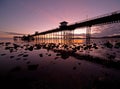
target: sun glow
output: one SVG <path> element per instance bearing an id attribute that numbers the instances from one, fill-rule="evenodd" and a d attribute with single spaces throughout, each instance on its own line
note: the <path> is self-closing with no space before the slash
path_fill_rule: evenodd
<path id="1" fill-rule="evenodd" d="M 86 32 L 86 28 L 78 28 L 80 29 L 75 29 L 74 32 L 74 34 L 85 34 Z"/>

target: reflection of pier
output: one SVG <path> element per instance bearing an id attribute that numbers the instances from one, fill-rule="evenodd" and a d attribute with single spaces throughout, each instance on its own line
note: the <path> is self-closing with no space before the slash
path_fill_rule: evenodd
<path id="1" fill-rule="evenodd" d="M 86 20 L 81 22 L 69 25 L 67 25 L 67 22 L 63 21 L 65 22 L 61 22 L 59 28 L 54 29 L 39 33 L 34 34 L 32 35 L 35 39 L 36 41 L 40 40 L 42 42 L 46 42 L 53 43 L 51 42 L 58 43 L 63 43 L 68 44 L 74 42 L 74 31 L 76 28 L 80 28 L 85 27 L 87 28 L 86 33 L 86 44 L 90 44 L 91 31 L 91 27 L 94 26 L 107 24 L 118 23 L 120 22 L 120 11 L 116 11 L 118 12 L 114 12 L 109 14 L 104 15 L 89 19 Z"/>
<path id="2" fill-rule="evenodd" d="M 22 37 L 18 36 L 15 36 L 13 37 L 14 41 L 21 40 Z"/>

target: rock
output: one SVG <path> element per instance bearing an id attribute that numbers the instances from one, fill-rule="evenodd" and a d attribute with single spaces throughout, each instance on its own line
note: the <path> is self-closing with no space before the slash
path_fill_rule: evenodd
<path id="1" fill-rule="evenodd" d="M 112 48 L 113 46 L 109 41 L 106 43 L 104 43 L 104 46 L 108 48 Z"/>
<path id="2" fill-rule="evenodd" d="M 1 56 L 5 56 L 7 54 L 1 54 Z"/>
<path id="3" fill-rule="evenodd" d="M 61 56 L 61 54 L 59 53 L 57 53 L 56 56 Z"/>
<path id="4" fill-rule="evenodd" d="M 78 63 L 78 65 L 81 65 L 81 63 Z"/>
<path id="5" fill-rule="evenodd" d="M 23 57 L 28 57 L 28 54 L 24 54 L 26 55 L 23 55 Z"/>
<path id="6" fill-rule="evenodd" d="M 10 56 L 10 58 L 14 58 L 14 56 Z"/>
<path id="7" fill-rule="evenodd" d="M 21 67 L 19 66 L 14 67 L 16 68 L 11 69 L 11 72 L 16 72 L 21 70 Z"/>
<path id="8" fill-rule="evenodd" d="M 30 64 L 30 61 L 28 61 L 27 64 Z"/>
<path id="9" fill-rule="evenodd" d="M 73 67 L 73 70 L 76 70 L 76 67 Z"/>
<path id="10" fill-rule="evenodd" d="M 4 45 L 4 42 L 0 42 L 0 45 Z"/>
<path id="11" fill-rule="evenodd" d="M 55 60 L 59 58 L 60 57 L 56 57 L 54 58 Z"/>
<path id="12" fill-rule="evenodd" d="M 18 58 L 15 60 L 20 60 L 22 58 Z"/>
<path id="13" fill-rule="evenodd" d="M 120 42 L 119 42 L 115 44 L 114 48 L 120 48 Z"/>
<path id="14" fill-rule="evenodd" d="M 19 46 L 20 48 L 20 46 L 14 43 L 13 46 L 14 44 L 14 49 L 17 49 Z"/>
<path id="15" fill-rule="evenodd" d="M 28 65 L 28 70 L 32 71 L 37 69 L 39 65 L 37 64 L 35 65 Z"/>
<path id="16" fill-rule="evenodd" d="M 66 59 L 70 57 L 69 56 L 68 54 L 62 54 L 61 57 L 62 59 Z"/>
<path id="17" fill-rule="evenodd" d="M 7 46 L 12 43 L 10 42 L 6 42 L 5 45 Z"/>
<path id="18" fill-rule="evenodd" d="M 51 56 L 51 54 L 48 54 L 48 56 Z"/>
<path id="19" fill-rule="evenodd" d="M 22 60 L 29 60 L 25 58 L 25 59 Z"/>
<path id="20" fill-rule="evenodd" d="M 43 54 L 39 54 L 40 57 L 43 57 Z"/>
<path id="21" fill-rule="evenodd" d="M 18 56 L 22 56 L 24 54 L 18 54 Z"/>
<path id="22" fill-rule="evenodd" d="M 33 51 L 33 46 L 31 46 L 27 49 L 30 51 Z"/>
<path id="23" fill-rule="evenodd" d="M 41 49 L 41 45 L 39 44 L 35 44 L 36 50 L 37 50 Z"/>

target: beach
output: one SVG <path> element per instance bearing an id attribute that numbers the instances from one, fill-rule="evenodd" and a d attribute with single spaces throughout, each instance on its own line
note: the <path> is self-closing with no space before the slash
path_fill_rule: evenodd
<path id="1" fill-rule="evenodd" d="M 103 41 L 98 40 L 91 42 L 91 46 L 89 47 L 84 44 L 79 43 L 68 45 L 63 44 L 59 43 L 42 43 L 34 41 L 34 42 L 15 41 L 11 42 L 8 41 L 4 42 L 3 39 L 0 43 L 0 80 L 1 86 L 4 89 L 9 86 L 10 88 L 15 89 L 46 89 L 117 89 L 117 87 L 120 87 L 119 82 L 120 84 L 120 59 L 119 55 L 120 51 L 119 50 L 120 48 L 115 48 L 116 41 L 112 39 L 111 44 L 112 42 L 113 46 L 112 48 L 107 45 L 106 47 L 105 43 L 108 41 L 107 39 Z M 118 40 L 117 43 L 119 42 Z"/>

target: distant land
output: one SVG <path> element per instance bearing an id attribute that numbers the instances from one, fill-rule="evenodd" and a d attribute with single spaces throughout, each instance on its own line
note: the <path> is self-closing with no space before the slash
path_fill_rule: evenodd
<path id="1" fill-rule="evenodd" d="M 109 38 L 120 38 L 120 35 L 115 35 L 113 36 L 109 36 L 97 37 L 92 36 L 91 39 L 96 39 Z M 77 39 L 87 39 L 84 37 L 82 38 L 78 37 L 74 38 Z M 78 36 L 78 35 L 77 34 L 77 36 Z"/>
<path id="2" fill-rule="evenodd" d="M 120 35 L 116 35 L 112 36 L 108 36 L 98 37 L 99 38 L 120 38 Z"/>

